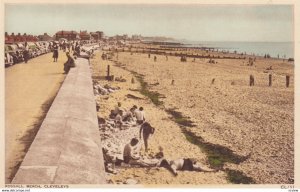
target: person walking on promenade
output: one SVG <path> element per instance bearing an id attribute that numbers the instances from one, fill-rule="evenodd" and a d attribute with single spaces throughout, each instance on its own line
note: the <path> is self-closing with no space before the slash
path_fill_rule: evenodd
<path id="1" fill-rule="evenodd" d="M 23 55 L 25 63 L 27 63 L 29 59 L 29 47 L 27 42 L 25 42 L 25 45 Z"/>
<path id="2" fill-rule="evenodd" d="M 58 46 L 56 42 L 53 47 L 53 55 L 54 61 L 52 62 L 57 62 L 58 56 Z"/>

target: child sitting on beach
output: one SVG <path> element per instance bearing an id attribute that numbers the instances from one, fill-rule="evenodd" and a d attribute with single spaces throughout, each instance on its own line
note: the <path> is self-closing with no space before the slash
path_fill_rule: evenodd
<path id="1" fill-rule="evenodd" d="M 121 103 L 119 102 L 118 101 L 117 106 L 116 105 L 114 110 L 111 110 L 110 118 L 114 119 L 119 113 L 119 112 L 121 109 Z"/>
<path id="2" fill-rule="evenodd" d="M 121 119 L 123 119 L 122 114 L 123 116 L 123 112 L 124 111 L 120 110 L 119 111 L 115 118 L 115 123 L 117 127 L 118 124 L 120 129 L 121 129 L 123 124 L 123 120 Z"/>

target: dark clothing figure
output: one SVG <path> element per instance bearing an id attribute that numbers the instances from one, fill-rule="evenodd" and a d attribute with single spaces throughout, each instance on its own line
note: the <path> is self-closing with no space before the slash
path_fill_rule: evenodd
<path id="1" fill-rule="evenodd" d="M 65 73 L 68 73 L 71 67 L 75 67 L 75 63 L 73 58 L 68 54 L 70 53 L 65 54 L 67 55 L 68 59 L 66 63 L 64 63 L 64 69 Z"/>
<path id="2" fill-rule="evenodd" d="M 25 43 L 25 48 L 23 52 L 23 56 L 25 63 L 27 63 L 29 59 L 29 47 L 26 41 Z"/>
<path id="3" fill-rule="evenodd" d="M 27 63 L 29 59 L 29 51 L 28 50 L 24 50 L 23 55 L 25 63 Z"/>
<path id="4" fill-rule="evenodd" d="M 78 43 L 75 47 L 75 51 L 74 55 L 79 56 L 80 56 L 80 45 Z"/>
<path id="5" fill-rule="evenodd" d="M 193 161 L 191 159 L 187 158 L 188 159 L 182 159 L 184 160 L 183 165 L 181 170 L 193 171 Z"/>
<path id="6" fill-rule="evenodd" d="M 147 122 L 146 122 L 142 124 L 140 130 L 140 137 L 141 139 L 141 134 L 143 131 L 143 138 L 145 147 L 145 151 L 148 151 L 148 141 L 150 134 L 154 134 L 155 128 L 154 128 Z"/>
<path id="7" fill-rule="evenodd" d="M 58 47 L 56 43 L 53 47 L 53 54 L 54 62 L 57 62 L 58 54 Z"/>

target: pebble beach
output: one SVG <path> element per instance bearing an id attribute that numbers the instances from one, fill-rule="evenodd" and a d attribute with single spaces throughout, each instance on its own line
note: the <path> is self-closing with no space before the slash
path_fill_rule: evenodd
<path id="1" fill-rule="evenodd" d="M 96 51 L 94 57 L 90 60 L 94 84 L 118 88 L 107 94 L 95 93 L 95 100 L 99 105 L 98 118 L 109 119 L 110 112 L 118 102 L 122 102 L 122 107 L 129 110 L 133 105 L 141 106 L 145 109 L 146 119 L 156 130 L 155 134 L 149 140 L 150 150 L 147 154 L 141 147 L 141 156 L 150 158 L 159 151 L 159 147 L 163 147 L 165 159 L 193 158 L 207 166 L 219 170 L 211 173 L 181 171 L 176 178 L 169 172 L 163 168 L 116 167 L 116 174 L 107 173 L 107 182 L 115 184 L 125 183 L 129 179 L 134 179 L 137 184 L 147 185 L 158 184 L 190 184 L 194 185 L 205 184 L 218 184 L 243 183 L 268 184 L 293 183 L 294 175 L 294 140 L 294 65 L 286 60 L 260 57 L 256 58 L 254 63 L 250 66 L 247 55 L 237 59 L 221 58 L 225 55 L 234 56 L 236 55 L 217 52 L 207 54 L 215 55 L 213 64 L 209 58 L 187 58 L 187 62 L 181 62 L 180 57 L 171 54 L 167 56 L 158 54 L 137 52 L 133 49 L 129 51 L 115 51 L 112 57 L 108 60 L 101 59 L 101 54 L 111 52 L 107 50 Z M 139 127 L 135 126 L 130 126 L 123 131 L 115 128 L 105 129 L 99 125 L 103 146 L 114 146 L 117 151 L 122 151 L 124 145 L 129 142 L 132 137 L 138 137 Z M 119 79 L 123 79 L 126 81 L 108 81 L 104 78 L 107 72 L 107 65 L 110 65 L 110 73 Z M 253 75 L 255 79 L 255 86 L 249 86 L 249 75 Z M 199 54 L 199 50 L 189 49 L 189 53 L 194 55 Z M 286 87 L 286 75 L 290 76 L 290 84 Z M 269 86 L 269 74 L 272 74 L 272 85 Z"/>

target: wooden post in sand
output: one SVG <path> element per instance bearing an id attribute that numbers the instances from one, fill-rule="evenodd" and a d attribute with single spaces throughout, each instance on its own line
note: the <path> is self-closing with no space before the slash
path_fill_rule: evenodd
<path id="1" fill-rule="evenodd" d="M 269 86 L 272 86 L 272 74 L 269 74 Z"/>
<path id="2" fill-rule="evenodd" d="M 290 77 L 289 75 L 286 75 L 286 87 L 289 87 Z"/>
<path id="3" fill-rule="evenodd" d="M 110 77 L 110 65 L 108 65 L 107 68 L 107 79 L 111 78 Z"/>
<path id="4" fill-rule="evenodd" d="M 252 75 L 250 75 L 250 86 L 254 86 L 254 76 Z"/>

